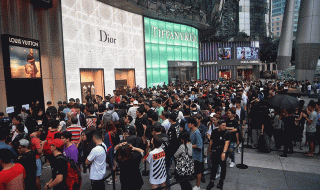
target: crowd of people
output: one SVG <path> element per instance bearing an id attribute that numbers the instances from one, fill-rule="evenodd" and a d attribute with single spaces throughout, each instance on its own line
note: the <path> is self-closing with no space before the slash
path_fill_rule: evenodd
<path id="1" fill-rule="evenodd" d="M 119 175 L 122 190 L 137 190 L 142 188 L 144 182 L 141 175 L 143 163 L 148 163 L 150 167 L 149 181 L 152 189 L 169 189 L 173 177 L 179 182 L 182 190 L 200 190 L 200 182 L 205 183 L 204 175 L 210 173 L 211 176 L 207 186 L 208 190 L 214 188 L 214 181 L 219 178 L 217 187 L 222 189 L 226 175 L 227 160 L 229 159 L 229 167 L 235 167 L 235 154 L 239 153 L 245 136 L 249 134 L 251 146 L 265 152 L 269 152 L 274 149 L 280 150 L 284 146 L 283 153 L 279 156 L 284 157 L 293 153 L 293 146 L 303 147 L 302 137 L 306 128 L 306 142 L 310 148 L 305 156 L 313 157 L 320 130 L 320 102 L 310 101 L 306 109 L 304 103 L 301 99 L 299 107 L 285 110 L 269 107 L 268 100 L 282 91 L 288 89 L 296 89 L 301 90 L 301 83 L 292 81 L 270 81 L 263 84 L 261 81 L 228 81 L 199 81 L 176 85 L 172 84 L 150 88 L 128 88 L 126 93 L 122 95 L 115 94 L 104 97 L 96 96 L 87 103 L 80 103 L 80 100 L 71 98 L 68 103 L 59 101 L 56 108 L 51 101 L 47 102 L 46 111 L 42 110 L 37 101 L 27 110 L 23 107 L 20 113 L 7 116 L 0 112 L 0 189 L 13 189 L 17 190 L 26 189 L 41 189 L 40 179 L 43 166 L 50 166 L 52 173 L 52 177 L 45 185 L 45 189 L 79 189 L 81 185 L 81 172 L 88 172 L 92 190 L 98 190 L 105 189 L 105 181 L 109 184 L 115 183 L 114 176 Z M 193 167 L 181 168 L 184 164 L 178 163 L 184 159 Z M 196 179 L 196 185 L 192 187 L 189 180 Z M 114 174 L 112 178 L 105 178 L 110 171 Z M 208 150 L 204 148 L 206 143 L 210 143 Z M 172 168 L 180 172 L 172 172 Z M 263 144 L 259 143 L 262 138 Z M 273 147 L 271 141 L 275 142 Z"/>

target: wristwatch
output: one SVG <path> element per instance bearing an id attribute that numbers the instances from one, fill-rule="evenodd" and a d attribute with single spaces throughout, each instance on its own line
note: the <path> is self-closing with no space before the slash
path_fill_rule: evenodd
<path id="1" fill-rule="evenodd" d="M 226 153 L 226 151 L 223 151 L 223 153 Z"/>

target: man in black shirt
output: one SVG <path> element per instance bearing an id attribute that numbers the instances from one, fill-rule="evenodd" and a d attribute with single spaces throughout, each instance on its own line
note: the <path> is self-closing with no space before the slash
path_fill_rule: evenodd
<path id="1" fill-rule="evenodd" d="M 144 134 L 144 129 L 143 125 L 146 125 L 146 127 L 149 123 L 147 114 L 145 114 L 145 109 L 141 107 L 142 108 L 138 108 L 136 112 L 136 118 L 135 125 L 137 133 L 137 136 L 142 137 Z"/>
<path id="2" fill-rule="evenodd" d="M 36 155 L 30 148 L 30 143 L 29 141 L 25 139 L 21 139 L 19 142 L 19 145 L 18 150 L 21 155 L 18 159 L 18 163 L 20 163 L 24 167 L 26 172 L 25 183 L 25 189 L 31 190 L 36 189 L 36 169 L 37 171 L 36 162 Z"/>
<path id="3" fill-rule="evenodd" d="M 219 163 L 221 167 L 221 175 L 220 180 L 217 187 L 221 189 L 223 186 L 223 182 L 225 178 L 226 174 L 226 155 L 230 142 L 230 134 L 228 130 L 226 130 L 226 122 L 222 120 L 217 123 L 219 127 L 213 130 L 211 134 L 209 147 L 209 151 L 211 158 L 212 167 L 211 172 L 210 182 L 207 187 L 206 189 L 209 190 L 213 188 L 214 186 L 214 182 L 218 167 Z"/>
<path id="4" fill-rule="evenodd" d="M 48 101 L 47 104 L 48 107 L 46 111 L 46 114 L 49 119 L 56 119 L 58 111 L 57 111 L 56 107 L 54 107 L 51 101 Z"/>
<path id="5" fill-rule="evenodd" d="M 54 139 L 52 142 L 51 146 L 51 150 L 55 158 L 55 159 L 51 165 L 52 167 L 52 179 L 46 184 L 45 189 L 48 190 L 52 188 L 54 189 L 52 190 L 68 190 L 67 186 L 66 185 L 66 180 L 68 169 L 67 171 L 68 165 L 68 163 L 62 153 L 64 145 L 63 141 L 60 139 Z"/>

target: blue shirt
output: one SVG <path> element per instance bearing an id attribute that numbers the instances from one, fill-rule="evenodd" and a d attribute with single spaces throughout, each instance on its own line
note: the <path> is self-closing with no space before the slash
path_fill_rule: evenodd
<path id="1" fill-rule="evenodd" d="M 190 133 L 190 137 L 192 145 L 196 145 L 197 147 L 198 148 L 193 148 L 193 152 L 192 155 L 194 160 L 201 162 L 203 161 L 202 149 L 203 147 L 203 142 L 200 131 L 198 130 L 200 129 L 196 129 L 196 130 Z"/>

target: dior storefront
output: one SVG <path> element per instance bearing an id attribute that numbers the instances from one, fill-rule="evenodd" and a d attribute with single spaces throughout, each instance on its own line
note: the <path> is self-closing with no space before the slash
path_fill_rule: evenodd
<path id="1" fill-rule="evenodd" d="M 95 0 L 82 1 L 78 0 L 62 0 L 62 17 L 65 65 L 67 94 L 67 98 L 79 98 L 82 102 L 86 102 L 86 98 L 90 97 L 94 98 L 97 95 L 104 96 L 107 94 L 112 94 L 114 89 L 120 90 L 127 86 L 132 87 L 138 85 L 141 87 L 146 87 L 144 47 L 143 17 L 139 15 L 131 13 L 118 9 Z"/>

